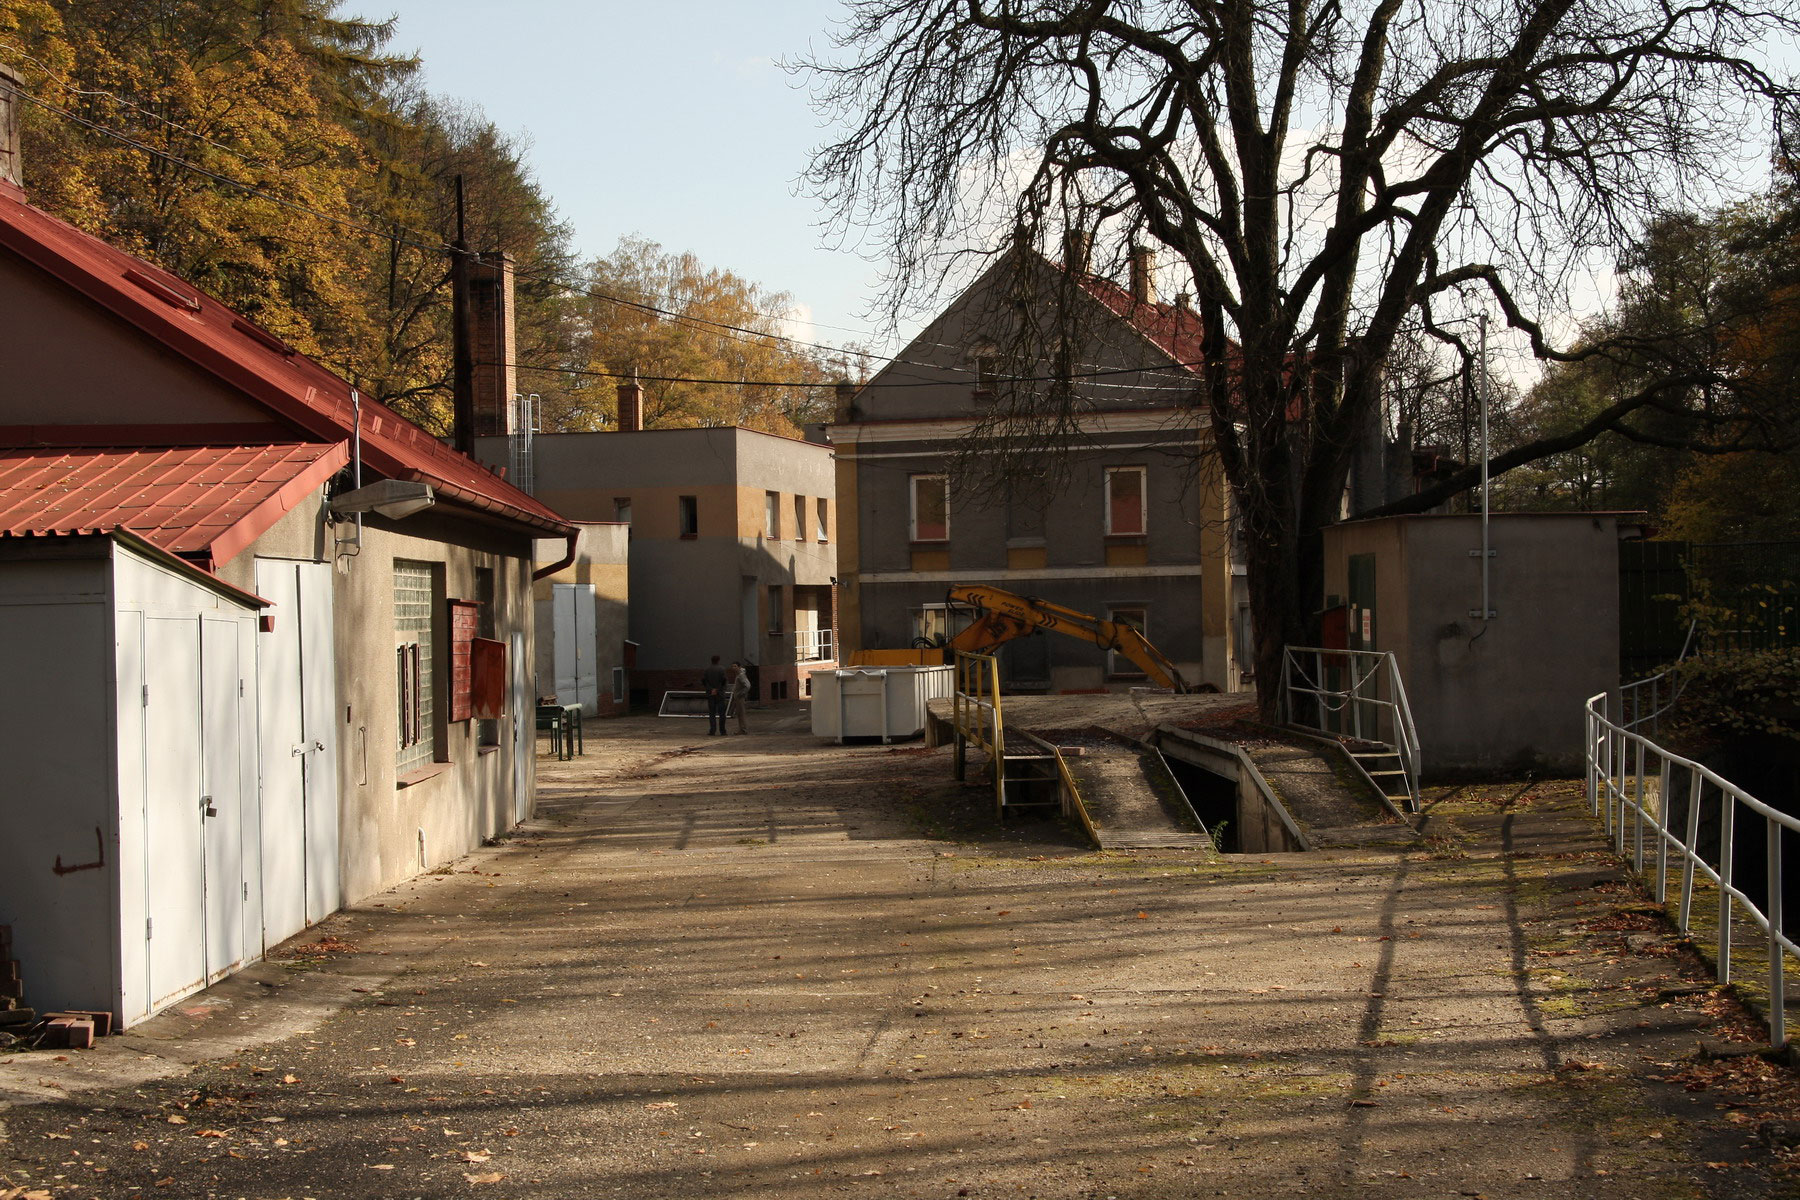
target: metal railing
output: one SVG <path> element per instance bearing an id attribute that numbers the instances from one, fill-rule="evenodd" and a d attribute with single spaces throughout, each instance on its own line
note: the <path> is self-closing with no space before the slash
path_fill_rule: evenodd
<path id="1" fill-rule="evenodd" d="M 1660 717 L 1678 702 L 1684 683 L 1679 670 L 1694 644 L 1698 621 L 1690 621 L 1680 652 L 1674 663 L 1657 674 L 1620 685 L 1620 723 L 1623 728 L 1640 733 L 1647 725 L 1652 733 L 1659 729 Z"/>
<path id="2" fill-rule="evenodd" d="M 1409 810 L 1418 811 L 1420 794 L 1420 742 L 1401 677 L 1392 652 L 1347 650 L 1289 646 L 1284 649 L 1279 708 L 1285 723 L 1333 735 L 1342 735 L 1390 747 L 1404 778 Z"/>
<path id="3" fill-rule="evenodd" d="M 834 648 L 833 631 L 829 629 L 800 629 L 793 632 L 795 661 L 800 662 L 834 660 Z"/>
<path id="4" fill-rule="evenodd" d="M 996 821 L 1003 818 L 1005 805 L 1005 736 L 1000 694 L 999 662 L 995 656 L 959 651 L 955 653 L 953 707 L 954 749 L 953 769 L 955 778 L 960 781 L 966 777 L 967 747 L 972 744 L 989 753 L 994 780 Z"/>
<path id="5" fill-rule="evenodd" d="M 1641 874 L 1647 869 L 1647 839 L 1654 842 L 1654 898 L 1666 906 L 1672 855 L 1682 882 L 1676 923 L 1685 935 L 1693 928 L 1696 875 L 1717 886 L 1717 974 L 1721 984 L 1733 981 L 1733 918 L 1741 916 L 1768 935 L 1768 1019 L 1772 1046 L 1786 1045 L 1785 957 L 1800 948 L 1783 930 L 1783 831 L 1800 836 L 1800 820 L 1766 805 L 1703 765 L 1664 749 L 1636 730 L 1660 708 L 1612 720 L 1609 695 L 1602 693 L 1587 700 L 1585 749 L 1587 793 L 1592 813 L 1602 815 L 1609 838 L 1620 856 L 1626 855 L 1628 825 L 1632 866 Z M 1739 883 L 1755 877 L 1754 865 L 1739 873 L 1736 853 L 1742 841 L 1753 851 L 1758 824 L 1764 841 L 1763 908 Z M 1703 813 L 1711 808 L 1717 822 L 1702 824 Z"/>

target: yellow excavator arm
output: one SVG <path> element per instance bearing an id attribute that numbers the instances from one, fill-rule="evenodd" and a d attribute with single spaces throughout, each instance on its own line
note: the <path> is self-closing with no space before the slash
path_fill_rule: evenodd
<path id="1" fill-rule="evenodd" d="M 1006 642 L 1042 629 L 1078 638 L 1126 656 L 1159 686 L 1183 693 L 1189 689 L 1174 665 L 1135 628 L 1070 609 L 1039 599 L 1022 596 L 992 586 L 970 585 L 950 588 L 948 602 L 973 610 L 976 619 L 949 643 L 949 650 L 988 654 Z"/>

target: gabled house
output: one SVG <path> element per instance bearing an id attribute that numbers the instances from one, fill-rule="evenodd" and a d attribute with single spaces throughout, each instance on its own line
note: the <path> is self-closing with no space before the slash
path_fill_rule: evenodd
<path id="1" fill-rule="evenodd" d="M 1240 567 L 1233 562 L 1230 506 L 1220 474 L 1209 460 L 1210 434 L 1196 397 L 1201 321 L 1183 302 L 1165 303 L 1155 297 L 1149 255 L 1134 253 L 1129 286 L 1090 274 L 1079 257 L 1066 269 L 1034 254 L 1010 254 L 998 260 L 863 387 L 843 396 L 829 436 L 837 455 L 838 499 L 845 516 L 839 556 L 843 641 L 848 651 L 903 648 L 955 636 L 958 617 L 944 602 L 952 584 L 989 584 L 1139 627 L 1190 681 L 1236 691 L 1250 670 L 1248 605 Z M 1129 660 L 1074 640 L 1035 635 L 1002 648 L 1003 682 L 1017 691 L 1117 690 L 1144 682 Z M 1070 422 L 1047 429 L 1039 394 L 1063 388 Z M 1015 456 L 1011 477 L 998 477 L 987 466 Z M 1036 446 L 1041 473 L 1029 469 Z"/>
<path id="2" fill-rule="evenodd" d="M 534 784 L 532 553 L 538 538 L 574 539 L 571 523 L 184 281 L 31 207 L 15 175 L 0 178 L 0 641 L 9 665 L 0 710 L 9 763 L 0 799 L 0 925 L 10 925 L 28 999 L 40 1008 L 109 1009 L 129 1025 L 233 970 L 335 909 L 459 855 L 529 814 Z M 510 395 L 486 402 L 503 414 Z"/>

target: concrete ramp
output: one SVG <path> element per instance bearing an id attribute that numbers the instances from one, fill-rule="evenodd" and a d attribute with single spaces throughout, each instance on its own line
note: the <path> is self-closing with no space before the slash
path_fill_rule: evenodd
<path id="1" fill-rule="evenodd" d="M 1202 830 L 1172 777 L 1156 753 L 1096 736 L 1082 736 L 1076 745 L 1047 738 L 1064 749 L 1064 759 L 1074 780 L 1094 839 L 1102 849 L 1180 848 L 1212 849 L 1212 842 Z"/>

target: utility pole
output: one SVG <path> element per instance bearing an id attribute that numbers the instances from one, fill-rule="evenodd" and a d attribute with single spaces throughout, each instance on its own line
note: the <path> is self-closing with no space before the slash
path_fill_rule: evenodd
<path id="1" fill-rule="evenodd" d="M 452 387 L 452 445 L 461 453 L 474 457 L 474 414 L 472 333 L 469 324 L 471 306 L 469 293 L 470 279 L 465 223 L 464 178 L 460 173 L 455 179 L 456 235 L 451 254 L 453 370 Z"/>

